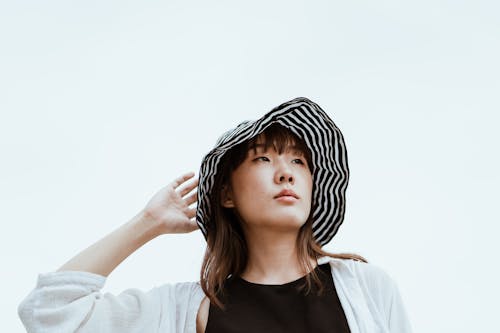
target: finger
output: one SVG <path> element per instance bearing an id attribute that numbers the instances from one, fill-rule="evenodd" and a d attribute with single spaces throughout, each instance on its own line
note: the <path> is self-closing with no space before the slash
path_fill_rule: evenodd
<path id="1" fill-rule="evenodd" d="M 188 206 L 196 202 L 197 200 L 197 192 L 195 192 L 193 193 L 186 198 L 185 200 Z"/>
<path id="2" fill-rule="evenodd" d="M 183 183 L 193 177 L 194 177 L 194 172 L 188 172 L 175 179 L 171 184 L 174 189 L 176 188 Z"/>
<path id="3" fill-rule="evenodd" d="M 200 180 L 196 179 L 191 183 L 186 185 L 181 188 L 179 188 L 179 193 L 181 197 L 183 197 L 190 192 L 195 188 L 197 187 L 199 181 Z"/>
<path id="4" fill-rule="evenodd" d="M 191 208 L 186 211 L 186 216 L 191 219 L 195 217 L 196 215 L 196 208 Z"/>
<path id="5" fill-rule="evenodd" d="M 199 227 L 195 219 L 193 219 L 189 221 L 191 222 L 189 226 L 190 226 L 189 232 L 191 232 L 199 229 Z"/>

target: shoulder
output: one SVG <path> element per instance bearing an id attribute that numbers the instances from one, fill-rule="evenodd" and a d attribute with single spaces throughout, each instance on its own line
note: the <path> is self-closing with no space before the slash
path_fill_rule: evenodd
<path id="1" fill-rule="evenodd" d="M 337 277 L 346 284 L 353 290 L 360 290 L 364 296 L 365 302 L 371 312 L 376 314 L 377 317 L 382 318 L 382 323 L 387 326 L 390 332 L 412 333 L 412 329 L 407 311 L 400 293 L 398 284 L 395 281 L 386 271 L 377 265 L 348 259 L 338 259 L 332 258 L 329 262 L 332 267 L 332 274 L 337 273 Z"/>
<path id="2" fill-rule="evenodd" d="M 324 263 L 328 262 L 332 268 L 332 273 L 338 273 L 339 276 L 345 277 L 349 276 L 354 277 L 361 282 L 380 285 L 380 286 L 393 284 L 395 282 L 392 278 L 384 269 L 377 265 L 351 259 L 345 259 L 325 257 L 322 257 L 319 262 Z"/>
<path id="3" fill-rule="evenodd" d="M 190 302 L 199 300 L 200 302 L 204 295 L 204 293 L 199 282 L 197 281 L 184 281 L 182 282 L 166 283 L 161 285 L 157 287 L 158 292 L 170 300 L 178 302 L 181 301 Z"/>
<path id="4" fill-rule="evenodd" d="M 393 294 L 398 292 L 398 287 L 395 281 L 384 269 L 377 265 L 351 259 L 327 258 L 322 261 L 331 264 L 333 276 L 345 283 L 350 284 L 356 284 L 362 291 L 364 295 L 380 305 L 384 307 L 388 306 L 391 301 Z"/>
<path id="5" fill-rule="evenodd" d="M 374 287 L 377 286 L 382 288 L 391 286 L 395 283 L 392 277 L 388 274 L 386 270 L 376 264 L 363 262 L 354 260 L 345 260 L 347 265 L 350 267 L 352 272 L 356 275 L 358 279 L 361 283 L 365 283 Z"/>
<path id="6" fill-rule="evenodd" d="M 196 332 L 197 314 L 202 301 L 205 296 L 200 284 L 198 281 L 186 281 L 184 282 L 165 283 L 157 288 L 160 295 L 162 312 L 164 314 L 162 319 L 165 325 L 168 326 L 175 322 L 180 332 L 181 331 Z"/>

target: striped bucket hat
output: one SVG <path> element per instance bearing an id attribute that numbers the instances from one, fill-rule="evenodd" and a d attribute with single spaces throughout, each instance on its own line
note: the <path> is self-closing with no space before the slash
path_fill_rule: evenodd
<path id="1" fill-rule="evenodd" d="M 203 158 L 199 172 L 198 199 L 196 218 L 197 223 L 206 240 L 207 237 L 207 229 L 213 222 L 213 209 L 210 205 L 216 175 L 219 170 L 221 160 L 225 153 L 240 143 L 255 137 L 264 131 L 269 126 L 276 123 L 288 129 L 304 141 L 311 153 L 312 161 L 313 188 L 312 199 L 313 238 L 322 246 L 329 242 L 337 232 L 344 219 L 345 207 L 345 194 L 348 183 L 349 173 L 346 146 L 341 132 L 330 117 L 323 111 L 319 105 L 304 97 L 297 97 L 274 108 L 259 119 L 254 121 L 244 121 L 235 128 L 226 132 L 218 139 L 214 148 Z"/>

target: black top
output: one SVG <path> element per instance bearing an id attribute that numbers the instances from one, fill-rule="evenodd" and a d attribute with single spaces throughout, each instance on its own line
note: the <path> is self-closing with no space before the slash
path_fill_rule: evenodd
<path id="1" fill-rule="evenodd" d="M 319 296 L 315 293 L 317 289 L 313 286 L 312 292 L 307 295 L 297 290 L 297 286 L 305 282 L 306 276 L 294 281 L 280 285 L 267 285 L 251 283 L 238 277 L 228 279 L 225 286 L 226 296 L 223 300 L 227 310 L 223 311 L 216 306 L 211 304 L 205 333 L 223 333 L 270 332 L 277 333 L 314 332 L 345 333 L 350 332 L 347 321 L 335 288 L 329 264 L 325 263 L 314 268 L 325 287 L 323 294 Z"/>

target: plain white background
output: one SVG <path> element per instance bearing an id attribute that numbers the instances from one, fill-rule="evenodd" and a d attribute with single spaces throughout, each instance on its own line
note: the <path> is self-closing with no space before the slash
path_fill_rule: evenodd
<path id="1" fill-rule="evenodd" d="M 387 271 L 397 282 L 416 332 L 499 332 L 498 307 L 500 272 L 498 264 L 500 161 L 498 150 L 500 50 L 499 4 L 492 1 L 431 1 L 412 2 L 390 1 L 148 1 L 32 1 L 2 2 L 0 6 L 0 122 L 1 172 L 0 195 L 2 299 L 0 305 L 4 332 L 23 332 L 23 327 L 17 315 L 17 305 L 34 288 L 38 273 L 56 270 L 68 259 L 133 217 L 157 190 L 185 171 L 198 171 L 200 161 L 221 133 L 245 119 L 256 119 L 280 103 L 298 96 L 307 96 L 329 113 L 346 138 L 351 173 L 345 222 L 326 250 L 356 252 Z M 118 293 L 130 287 L 148 290 L 157 284 L 197 280 L 205 243 L 200 231 L 185 235 L 162 235 L 139 249 L 110 275 L 102 292 Z"/>

